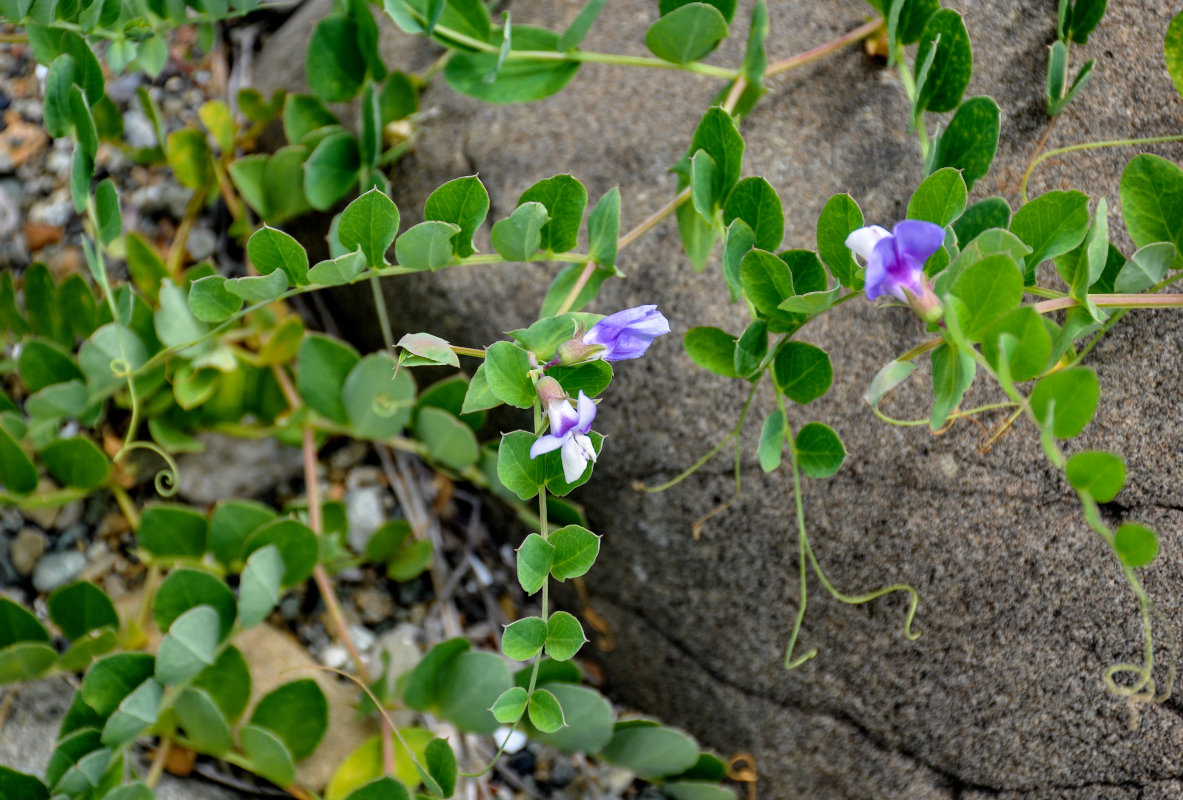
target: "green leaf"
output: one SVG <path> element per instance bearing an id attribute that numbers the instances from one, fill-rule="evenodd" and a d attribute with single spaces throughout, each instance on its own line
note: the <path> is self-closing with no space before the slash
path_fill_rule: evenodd
<path id="1" fill-rule="evenodd" d="M 342 389 L 347 376 L 360 360 L 356 351 L 344 342 L 318 334 L 309 334 L 301 341 L 297 355 L 297 388 L 302 398 L 311 408 L 329 419 L 342 424 L 348 424 L 348 417 L 342 401 Z"/>
<path id="2" fill-rule="evenodd" d="M 723 377 L 737 377 L 734 363 L 736 346 L 736 338 L 722 330 L 712 327 L 693 327 L 686 332 L 683 342 L 686 353 L 695 364 Z"/>
<path id="3" fill-rule="evenodd" d="M 841 285 L 852 290 L 861 290 L 862 281 L 858 274 L 859 268 L 845 242 L 850 233 L 862 227 L 864 222 L 862 213 L 856 202 L 847 194 L 837 194 L 828 200 L 818 219 L 817 230 L 818 255 Z"/>
<path id="4" fill-rule="evenodd" d="M 933 350 L 931 357 L 933 392 L 934 400 L 930 420 L 930 428 L 935 431 L 944 425 L 948 417 L 959 404 L 965 392 L 972 383 L 975 373 L 975 364 L 971 356 L 956 349 L 946 342 Z"/>
<path id="5" fill-rule="evenodd" d="M 758 0 L 752 11 L 748 40 L 741 72 L 751 86 L 762 87 L 767 63 L 765 48 L 765 41 L 768 33 L 769 23 L 765 0 Z"/>
<path id="6" fill-rule="evenodd" d="M 713 195 L 715 166 L 713 159 L 704 151 L 700 150 L 693 155 L 690 160 L 690 183 L 692 204 L 695 210 L 702 219 L 709 223 L 714 219 L 714 212 L 716 207 L 721 204 L 723 198 Z"/>
<path id="7" fill-rule="evenodd" d="M 83 378 L 83 374 L 68 353 L 56 343 L 46 340 L 32 339 L 24 342 L 17 360 L 17 370 L 25 387 L 29 393 L 36 393 L 49 386 Z"/>
<path id="8" fill-rule="evenodd" d="M 142 683 L 125 698 L 107 720 L 102 732 L 101 741 L 105 746 L 115 748 L 128 744 L 156 722 L 163 690 L 162 686 L 150 677 Z"/>
<path id="9" fill-rule="evenodd" d="M 308 276 L 309 260 L 304 248 L 288 234 L 265 225 L 252 235 L 247 244 L 247 255 L 262 276 L 280 270 L 287 276 L 288 282 L 298 285 L 307 285 L 309 281 Z"/>
<path id="10" fill-rule="evenodd" d="M 96 212 L 99 224 L 98 229 L 99 239 L 103 245 L 108 245 L 122 233 L 122 219 L 119 204 L 118 194 L 111 179 L 107 178 L 100 182 L 96 190 Z"/>
<path id="11" fill-rule="evenodd" d="M 446 798 L 450 797 L 454 794 L 458 770 L 455 754 L 448 742 L 439 738 L 434 738 L 428 744 L 425 750 L 426 769 L 439 791 L 439 796 Z"/>
<path id="12" fill-rule="evenodd" d="M 547 623 L 547 630 L 545 644 L 545 651 L 546 655 L 557 661 L 567 661 L 574 657 L 584 643 L 588 641 L 580 624 L 574 616 L 564 611 L 557 611 L 552 614 Z"/>
<path id="13" fill-rule="evenodd" d="M 202 605 L 211 607 L 218 613 L 220 624 L 217 637 L 219 641 L 225 639 L 232 629 L 237 616 L 237 603 L 231 590 L 225 583 L 210 573 L 195 569 L 184 568 L 173 570 L 158 587 L 153 606 L 153 618 L 160 630 L 167 631 L 178 618 L 191 609 Z"/>
<path id="14" fill-rule="evenodd" d="M 930 51 L 934 52 L 931 69 L 928 74 L 928 78 L 920 88 L 915 111 L 945 112 L 954 110 L 959 104 L 972 75 L 973 60 L 970 42 L 963 20 L 956 11 L 946 8 L 936 12 L 926 23 L 916 54 L 915 64 L 923 64 L 929 56 Z"/>
<path id="15" fill-rule="evenodd" d="M 724 224 L 728 226 L 736 219 L 741 219 L 749 225 L 754 235 L 754 247 L 763 250 L 772 251 L 779 247 L 784 234 L 784 219 L 783 208 L 779 197 L 771 185 L 763 178 L 756 177 L 742 180 L 735 186 L 727 197 L 724 209 Z"/>
<path id="16" fill-rule="evenodd" d="M 509 335 L 523 348 L 534 355 L 539 363 L 546 363 L 554 357 L 559 346 L 573 338 L 577 329 L 577 322 L 574 316 L 565 315 L 557 317 L 545 317 L 532 324 L 529 328 L 510 331 Z"/>
<path id="17" fill-rule="evenodd" d="M 79 692 L 82 701 L 101 718 L 109 717 L 127 696 L 151 676 L 154 670 L 154 657 L 143 653 L 118 653 L 97 660 L 85 674 Z"/>
<path id="18" fill-rule="evenodd" d="M 440 686 L 440 681 L 446 667 L 461 654 L 469 650 L 470 644 L 464 638 L 454 638 L 440 643 L 431 649 L 428 653 L 410 673 L 403 695 L 404 702 L 411 708 L 418 710 L 425 710 L 437 703 Z"/>
<path id="19" fill-rule="evenodd" d="M 109 475 L 110 465 L 106 455 L 91 441 L 81 436 L 67 439 L 60 439 L 49 444 L 40 451 L 39 456 L 49 473 L 60 483 L 67 486 L 88 490 L 94 490 L 104 485 Z"/>
<path id="20" fill-rule="evenodd" d="M 595 397 L 602 393 L 611 382 L 613 375 L 612 367 L 608 362 L 600 360 L 590 362 L 570 367 L 552 367 L 547 371 L 550 376 L 556 379 L 570 396 L 576 398 L 581 390 L 589 397 Z"/>
<path id="21" fill-rule="evenodd" d="M 1031 408 L 1037 420 L 1042 424 L 1050 417 L 1053 422 L 1052 429 L 1056 438 L 1067 439 L 1076 436 L 1084 429 L 1095 413 L 1099 397 L 1099 384 L 1095 372 L 1089 368 L 1075 367 L 1058 371 L 1043 378 L 1037 383 L 1030 396 Z"/>
<path id="22" fill-rule="evenodd" d="M 601 757 L 610 763 L 624 767 L 646 779 L 653 779 L 679 774 L 694 765 L 698 758 L 699 748 L 693 739 L 685 733 L 670 728 L 654 725 L 626 725 L 618 723 L 611 740 L 601 753 Z"/>
<path id="23" fill-rule="evenodd" d="M 520 619 L 506 626 L 502 638 L 501 649 L 505 656 L 513 660 L 522 661 L 528 660 L 541 651 L 547 639 L 547 622 L 539 617 L 530 616 Z"/>
<path id="24" fill-rule="evenodd" d="M 365 257 L 367 266 L 378 267 L 386 264 L 385 254 L 395 239 L 399 225 L 399 212 L 393 201 L 375 187 L 350 203 L 342 213 L 337 228 L 337 236 L 342 245 L 350 251 L 360 248 Z"/>
<path id="25" fill-rule="evenodd" d="M 414 333 L 404 335 L 395 346 L 405 350 L 431 363 L 459 367 L 459 361 L 457 355 L 451 348 L 448 342 L 431 334 L 423 333 Z"/>
<path id="26" fill-rule="evenodd" d="M 183 506 L 155 504 L 145 508 L 137 534 L 139 545 L 153 555 L 160 558 L 187 557 L 199 558 L 205 551 L 208 525 L 205 516 L 195 509 Z"/>
<path id="27" fill-rule="evenodd" d="M 976 181 L 987 174 L 996 152 L 1000 127 L 1000 111 L 994 100 L 986 95 L 969 99 L 960 105 L 946 129 L 941 135 L 934 163 L 934 168 L 953 168 L 960 171 L 967 188 L 971 189 Z"/>
<path id="28" fill-rule="evenodd" d="M 1080 44 L 1086 44 L 1090 34 L 1096 27 L 1105 13 L 1107 0 L 1075 0 L 1072 5 L 1071 12 L 1067 21 L 1066 32 L 1073 42 Z"/>
<path id="29" fill-rule="evenodd" d="M 46 130 L 53 138 L 63 138 L 70 135 L 73 122 L 70 104 L 70 90 L 74 82 L 75 64 L 73 58 L 67 54 L 62 54 L 53 59 L 46 77 L 43 118 Z"/>
<path id="30" fill-rule="evenodd" d="M 965 209 L 967 193 L 965 180 L 957 169 L 946 167 L 935 172 L 923 181 L 913 194 L 909 202 L 907 215 L 909 219 L 918 219 L 934 223 L 943 227 L 958 218 Z"/>
<path id="31" fill-rule="evenodd" d="M 963 248 L 972 240 L 988 229 L 995 228 L 1005 229 L 1009 227 L 1011 219 L 1011 209 L 1006 200 L 1000 197 L 992 197 L 973 203 L 953 224 L 953 230 L 956 235 L 958 247 Z"/>
<path id="32" fill-rule="evenodd" d="M 479 446 L 471 429 L 449 412 L 436 408 L 427 407 L 419 410 L 415 418 L 414 427 L 416 438 L 424 444 L 431 459 L 444 466 L 458 471 L 462 471 L 476 464 L 479 459 Z"/>
<path id="33" fill-rule="evenodd" d="M 539 313 L 540 317 L 554 316 L 582 276 L 586 265 L 579 263 L 573 263 L 564 268 L 556 277 L 549 288 Z M 604 281 L 608 278 L 619 273 L 614 269 L 596 267 L 577 295 L 569 310 L 578 311 L 595 299 Z"/>
<path id="34" fill-rule="evenodd" d="M 966 313 L 960 317 L 961 326 L 966 336 L 972 341 L 981 341 L 984 334 L 997 320 L 1020 304 L 1023 293 L 1023 278 L 1015 262 L 1008 255 L 998 254 L 986 258 L 974 264 L 962 272 L 953 283 L 950 292 L 962 300 Z"/>
<path id="35" fill-rule="evenodd" d="M 434 221 L 426 221 L 411 228 L 400 236 L 396 243 L 396 256 L 399 266 L 413 270 L 437 270 L 450 264 L 454 260 L 453 239 L 460 230 L 459 226 L 448 222 Z"/>
<path id="36" fill-rule="evenodd" d="M 459 228 L 453 243 L 457 256 L 468 257 L 475 252 L 472 242 L 473 235 L 486 218 L 490 205 L 488 193 L 477 176 L 457 178 L 446 183 L 431 193 L 426 202 L 424 219 L 454 224 Z"/>
<path id="37" fill-rule="evenodd" d="M 1163 280 L 1176 256 L 1175 246 L 1167 242 L 1162 242 L 1147 245 L 1139 249 L 1121 268 L 1114 282 L 1113 291 L 1123 293 L 1139 292 L 1149 288 Z"/>
<path id="38" fill-rule="evenodd" d="M 745 331 L 737 341 L 734 356 L 734 361 L 733 365 L 738 376 L 743 378 L 752 379 L 760 368 L 767 353 L 768 345 L 768 326 L 764 320 L 755 320 Z"/>
<path id="39" fill-rule="evenodd" d="M 261 526 L 252 533 L 243 544 L 242 558 L 247 558 L 255 551 L 272 544 L 278 547 L 285 567 L 282 586 L 286 589 L 301 583 L 311 575 L 316 565 L 319 553 L 319 544 L 316 534 L 306 525 L 296 519 L 288 518 L 279 518 Z"/>
<path id="40" fill-rule="evenodd" d="M 827 478 L 837 473 L 845 459 L 847 453 L 841 440 L 835 431 L 824 423 L 812 422 L 802 427 L 796 437 L 794 444 L 794 452 L 801 470 L 809 477 L 818 478 Z"/>
<path id="41" fill-rule="evenodd" d="M 351 427 L 358 438 L 377 440 L 388 439 L 401 433 L 409 420 L 416 389 L 414 380 L 406 369 L 395 372 L 396 360 L 384 353 L 375 353 L 361 359 L 345 379 L 342 391 L 342 400 Z"/>
<path id="42" fill-rule="evenodd" d="M 562 707 L 554 694 L 547 690 L 538 688 L 530 696 L 528 708 L 528 717 L 532 726 L 545 733 L 552 733 L 566 726 Z"/>
<path id="43" fill-rule="evenodd" d="M 678 780 L 663 784 L 662 793 L 671 800 L 734 800 L 734 793 L 729 789 L 724 787 L 713 781 Z"/>
<path id="44" fill-rule="evenodd" d="M 119 628 L 120 620 L 113 604 L 104 591 L 93 584 L 85 581 L 79 581 L 59 588 L 49 596 L 47 605 L 50 617 L 70 642 L 74 641 L 95 630 L 111 627 Z M 0 647 L 14 640 L 0 635 Z"/>
<path id="45" fill-rule="evenodd" d="M 349 793 L 343 800 L 410 800 L 411 796 L 403 785 L 391 777 L 380 777 L 365 784 Z M 341 775 L 345 769 L 344 763 L 335 775 Z M 345 762 L 347 763 L 362 750 L 360 749 Z M 374 737 L 371 741 L 378 743 L 378 737 Z M 329 797 L 333 796 L 330 789 Z"/>
<path id="46" fill-rule="evenodd" d="M 227 289 L 227 279 L 219 275 L 211 275 L 193 282 L 190 286 L 188 298 L 188 306 L 194 317 L 202 322 L 219 323 L 228 319 L 238 312 L 243 303 L 242 298 Z"/>
<path id="47" fill-rule="evenodd" d="M 207 191 L 215 180 L 213 158 L 205 134 L 201 131 L 194 128 L 185 128 L 168 134 L 165 147 L 168 164 L 182 185 L 199 192 Z"/>
<path id="48" fill-rule="evenodd" d="M 1183 11 L 1173 17 L 1166 32 L 1164 43 L 1164 55 L 1168 72 L 1178 92 L 1183 96 Z"/>
<path id="49" fill-rule="evenodd" d="M 289 786 L 294 780 L 295 776 L 292 756 L 282 740 L 272 731 L 252 725 L 246 725 L 239 730 L 239 740 L 250 764 L 251 770 L 279 786 Z"/>
<path id="50" fill-rule="evenodd" d="M 1036 267 L 1045 260 L 1067 253 L 1076 248 L 1084 239 L 1089 227 L 1088 197 L 1080 192 L 1057 191 L 1048 192 L 1029 202 L 1015 213 L 1010 226 L 1011 231 L 1033 251 L 1025 260 L 1025 282 L 1028 286 L 1034 281 Z"/>
<path id="51" fill-rule="evenodd" d="M 51 643 L 49 634 L 33 614 L 8 598 L 0 597 L 0 648 L 23 642 L 36 642 Z"/>
<path id="52" fill-rule="evenodd" d="M 239 588 L 238 613 L 239 622 L 243 628 L 249 628 L 263 621 L 270 613 L 279 601 L 281 580 L 284 572 L 284 565 L 277 546 L 269 545 L 254 552 L 247 561 L 246 566 L 242 573 Z"/>
<path id="53" fill-rule="evenodd" d="M 549 218 L 546 206 L 537 202 L 524 202 L 518 206 L 509 217 L 494 223 L 491 234 L 493 248 L 508 261 L 517 262 L 525 262 L 538 251 L 542 243 L 542 231 Z"/>
<path id="54" fill-rule="evenodd" d="M 276 518 L 275 512 L 260 503 L 242 500 L 220 501 L 210 517 L 208 531 L 208 547 L 220 563 L 229 568 L 236 566 L 239 562 L 243 544 L 253 531 Z"/>
<path id="55" fill-rule="evenodd" d="M 1183 170 L 1163 158 L 1149 154 L 1141 154 L 1131 159 L 1123 172 L 1120 185 L 1123 217 L 1131 238 L 1138 248 L 1157 242 L 1170 242 L 1176 246 L 1176 254 L 1171 270 L 1183 269 Z"/>
<path id="56" fill-rule="evenodd" d="M 1011 380 L 1018 382 L 1030 380 L 1041 374 L 1048 362 L 1051 350 L 1051 338 L 1043 319 L 1034 308 L 1024 306 L 1012 310 L 996 321 L 981 337 L 982 353 L 993 368 L 999 368 L 1001 354 L 998 337 L 1008 335 L 1014 338 L 1015 349 L 1009 353 L 1008 363 Z"/>
<path id="57" fill-rule="evenodd" d="M 790 341 L 784 344 L 777 353 L 773 363 L 772 375 L 774 382 L 783 393 L 795 402 L 805 405 L 823 396 L 830 388 L 833 378 L 832 364 L 828 354 L 820 348 L 804 342 Z"/>
<path id="58" fill-rule="evenodd" d="M 57 659 L 57 654 L 52 646 L 37 642 L 21 642 L 0 650 L 0 685 L 8 683 L 29 681 L 39 677 L 47 671 Z"/>
<path id="59" fill-rule="evenodd" d="M 185 731 L 187 738 L 193 742 L 197 750 L 215 756 L 223 755 L 232 749 L 234 743 L 229 723 L 218 706 L 206 691 L 190 686 L 178 697 L 175 707 L 178 722 Z"/>
<path id="60" fill-rule="evenodd" d="M 307 274 L 309 282 L 316 285 L 325 286 L 343 285 L 351 283 L 366 269 L 366 256 L 359 250 L 355 250 L 332 259 L 319 262 L 310 268 Z"/>
<path id="61" fill-rule="evenodd" d="M 516 431 L 503 435 L 498 451 L 497 474 L 502 484 L 524 502 L 536 496 L 544 483 L 543 461 L 530 458 L 529 451 L 537 437 L 525 431 Z"/>
<path id="62" fill-rule="evenodd" d="M 758 450 L 758 457 L 762 470 L 767 473 L 776 470 L 781 463 L 787 422 L 783 406 L 779 406 L 766 417 L 762 429 Z"/>
<path id="63" fill-rule="evenodd" d="M 555 547 L 537 533 L 530 533 L 517 550 L 517 575 L 519 583 L 528 595 L 533 594 L 541 589 L 548 577 L 555 555 Z"/>
<path id="64" fill-rule="evenodd" d="M 356 137 L 346 132 L 337 132 L 327 136 L 318 143 L 308 157 L 304 167 L 304 193 L 309 204 L 318 211 L 327 211 L 348 194 L 357 182 L 361 163 L 360 149 Z"/>
<path id="65" fill-rule="evenodd" d="M 683 203 L 676 211 L 676 216 L 681 242 L 693 269 L 698 272 L 702 272 L 718 238 L 715 226 L 702 218 L 692 204 Z"/>
<path id="66" fill-rule="evenodd" d="M 557 49 L 564 52 L 572 50 L 578 47 L 606 4 L 607 0 L 588 0 L 579 13 L 564 32 L 557 43 Z"/>
<path id="67" fill-rule="evenodd" d="M 554 548 L 553 562 L 550 567 L 551 574 L 558 582 L 584 575 L 594 563 L 598 554 L 600 545 L 600 537 L 578 525 L 568 525 L 552 533 L 548 541 Z"/>
<path id="68" fill-rule="evenodd" d="M 740 268 L 740 279 L 747 297 L 761 314 L 775 320 L 784 320 L 788 318 L 787 313 L 780 311 L 779 306 L 782 301 L 798 293 L 794 287 L 793 273 L 785 262 L 771 253 L 754 248 L 744 256 Z"/>
<path id="69" fill-rule="evenodd" d="M 512 724 L 518 721 L 525 711 L 529 698 L 526 688 L 515 686 L 506 690 L 497 700 L 490 709 L 497 721 L 503 724 Z"/>
<path id="70" fill-rule="evenodd" d="M 1102 451 L 1085 451 L 1073 455 L 1068 461 L 1066 467 L 1066 476 L 1070 484 L 1079 491 L 1086 492 L 1099 503 L 1110 503 L 1117 495 L 1125 483 L 1126 475 L 1126 468 L 1124 460 L 1116 454 Z"/>
<path id="71" fill-rule="evenodd" d="M 159 647 L 156 658 L 155 679 L 162 684 L 169 685 L 181 684 L 195 677 L 207 667 L 214 663 L 219 637 L 219 616 L 216 610 L 209 606 L 202 605 L 189 609 L 174 620 Z"/>
<path id="72" fill-rule="evenodd" d="M 505 403 L 520 408 L 531 408 L 535 402 L 536 394 L 528 374 L 531 368 L 529 357 L 525 350 L 509 342 L 496 342 L 487 349 L 485 363 L 485 376 L 491 393 Z"/>
<path id="73" fill-rule="evenodd" d="M 502 104 L 529 102 L 550 96 L 562 90 L 577 73 L 581 62 L 574 60 L 518 58 L 509 58 L 498 69 L 499 55 L 504 36 L 503 29 L 496 29 L 489 42 L 497 50 L 477 53 L 455 52 L 444 72 L 444 79 L 454 90 L 487 102 Z M 524 25 L 513 25 L 511 29 L 511 51 L 556 52 L 560 51 L 558 34 L 552 31 Z M 497 75 L 494 81 L 484 80 L 490 74 Z"/>
<path id="74" fill-rule="evenodd" d="M 714 7 L 721 13 L 728 24 L 732 22 L 735 16 L 737 8 L 737 0 L 700 0 Z M 699 0 L 659 0 L 659 15 L 664 16 L 681 7 Z"/>
<path id="75" fill-rule="evenodd" d="M 266 275 L 244 277 L 226 280 L 223 286 L 228 292 L 252 304 L 276 299 L 285 292 L 288 287 L 288 276 L 283 270 L 277 270 Z"/>
<path id="76" fill-rule="evenodd" d="M 521 196 L 518 204 L 519 208 L 528 203 L 539 203 L 545 208 L 549 219 L 540 230 L 540 248 L 546 252 L 563 253 L 574 249 L 578 242 L 578 236 L 587 202 L 587 192 L 582 183 L 570 175 L 564 174 L 542 180 L 528 188 Z"/>
<path id="77" fill-rule="evenodd" d="M 705 114 L 696 129 L 688 153 L 694 153 L 701 149 L 711 156 L 716 165 L 714 197 L 726 198 L 734 186 L 739 182 L 745 145 L 732 115 L 720 107 L 714 105 Z"/>
<path id="78" fill-rule="evenodd" d="M 646 33 L 645 42 L 650 51 L 663 60 L 676 64 L 685 64 L 699 59 L 712 52 L 729 33 L 727 21 L 722 13 L 712 5 L 694 1 L 682 6 L 661 17 Z"/>
<path id="79" fill-rule="evenodd" d="M 1159 540 L 1157 534 L 1151 529 L 1142 525 L 1133 523 L 1127 523 L 1120 526 L 1114 536 L 1113 547 L 1125 565 L 1132 568 L 1138 568 L 1146 566 L 1153 562 L 1158 555 L 1159 547 Z"/>
<path id="80" fill-rule="evenodd" d="M 500 656 L 490 652 L 463 652 L 443 666 L 439 677 L 437 707 L 440 715 L 462 729 L 478 733 L 490 733 L 499 725 L 489 709 L 496 700 L 513 683 L 508 668 Z"/>
<path id="81" fill-rule="evenodd" d="M 286 139 L 292 145 L 300 144 L 313 132 L 323 128 L 340 124 L 340 120 L 317 98 L 309 95 L 290 93 L 285 98 L 283 109 L 283 126 Z"/>
<path id="82" fill-rule="evenodd" d="M 323 737 L 328 727 L 328 703 L 322 690 L 315 680 L 306 678 L 283 684 L 264 696 L 255 708 L 250 719 L 250 725 L 271 731 L 283 742 L 294 760 L 301 760 L 312 754 Z"/>
<path id="83" fill-rule="evenodd" d="M 365 59 L 358 42 L 358 26 L 352 18 L 342 15 L 331 15 L 322 19 L 316 26 L 308 44 L 305 71 L 311 91 L 319 98 L 327 102 L 345 102 L 356 96 L 365 80 L 367 69 Z"/>
<path id="84" fill-rule="evenodd" d="M 620 224 L 620 192 L 618 187 L 614 187 L 601 197 L 588 218 L 588 248 L 589 260 L 603 267 L 614 270 L 617 256 L 617 246 Z M 589 0 L 589 5 L 598 1 Z"/>

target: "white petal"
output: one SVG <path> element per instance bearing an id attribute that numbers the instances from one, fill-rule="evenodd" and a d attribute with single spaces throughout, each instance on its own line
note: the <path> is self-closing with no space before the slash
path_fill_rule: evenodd
<path id="1" fill-rule="evenodd" d="M 597 455 L 592 442 L 588 436 L 581 434 L 577 434 L 573 436 L 574 443 L 579 447 L 583 454 L 584 458 L 596 462 Z"/>
<path id="2" fill-rule="evenodd" d="M 581 477 L 586 468 L 587 460 L 580 445 L 575 440 L 575 436 L 565 442 L 561 449 L 561 459 L 564 471 L 564 477 L 567 483 L 573 483 Z"/>
<path id="3" fill-rule="evenodd" d="M 869 260 L 875 245 L 883 238 L 891 235 L 888 231 L 880 226 L 873 225 L 855 230 L 845 239 L 845 245 L 865 262 Z"/>

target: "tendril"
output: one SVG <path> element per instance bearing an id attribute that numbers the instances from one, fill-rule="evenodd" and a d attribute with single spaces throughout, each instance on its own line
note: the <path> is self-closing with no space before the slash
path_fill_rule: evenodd
<path id="1" fill-rule="evenodd" d="M 133 371 L 129 364 L 124 358 L 116 357 L 109 362 L 109 368 L 115 378 L 128 379 L 132 378 Z"/>
<path id="2" fill-rule="evenodd" d="M 148 450 L 160 456 L 166 463 L 166 467 L 158 471 L 154 478 L 154 486 L 157 493 L 162 497 L 168 498 L 174 496 L 179 488 L 179 468 L 174 458 L 155 443 L 144 441 L 133 441 L 124 445 L 112 460 L 117 463 L 129 452 L 133 450 Z"/>
<path id="3" fill-rule="evenodd" d="M 370 411 L 377 416 L 387 419 L 392 418 L 406 403 L 389 397 L 383 393 L 376 396 L 371 403 Z"/>

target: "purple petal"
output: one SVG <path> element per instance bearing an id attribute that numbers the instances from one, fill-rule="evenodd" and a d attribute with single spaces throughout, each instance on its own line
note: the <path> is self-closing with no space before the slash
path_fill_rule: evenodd
<path id="1" fill-rule="evenodd" d="M 886 237 L 879 240 L 874 247 L 865 269 L 865 289 L 868 299 L 874 300 L 883 295 L 892 293 L 891 276 L 891 269 L 894 265 L 896 257 L 894 244 L 892 238 Z"/>
<path id="2" fill-rule="evenodd" d="M 563 437 L 579 423 L 579 415 L 566 398 L 549 401 L 547 408 L 547 412 L 550 422 L 550 433 L 556 436 Z"/>
<path id="3" fill-rule="evenodd" d="M 539 456 L 557 449 L 563 446 L 565 442 L 569 441 L 569 437 L 560 437 L 547 434 L 541 437 L 532 444 L 530 450 L 530 454 L 531 460 Z"/>
<path id="4" fill-rule="evenodd" d="M 942 227 L 933 223 L 919 220 L 906 220 L 896 224 L 893 228 L 893 234 L 897 255 L 902 256 L 906 254 L 911 256 L 922 264 L 942 246 L 946 234 Z"/>
<path id="5" fill-rule="evenodd" d="M 584 392 L 580 390 L 577 401 L 578 413 L 578 423 L 574 429 L 580 433 L 585 434 L 590 431 L 591 426 L 596 414 L 596 406 L 595 402 L 586 396 Z"/>
<path id="6" fill-rule="evenodd" d="M 645 305 L 615 313 L 599 321 L 583 336 L 583 343 L 602 346 L 606 349 L 599 356 L 605 360 L 616 361 L 639 357 L 646 351 L 654 338 L 669 332 L 669 323 L 656 309 L 656 305 Z"/>

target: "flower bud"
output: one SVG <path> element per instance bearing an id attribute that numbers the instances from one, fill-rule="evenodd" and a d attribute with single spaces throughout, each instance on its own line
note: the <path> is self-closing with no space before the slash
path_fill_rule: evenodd
<path id="1" fill-rule="evenodd" d="M 586 343 L 581 335 L 573 339 L 566 341 L 557 348 L 555 358 L 551 361 L 550 365 L 570 366 L 597 359 L 605 349 L 602 345 Z"/>
<path id="2" fill-rule="evenodd" d="M 908 302 L 916 315 L 925 322 L 932 323 L 939 322 L 943 316 L 943 307 L 940 300 L 935 294 L 927 278 L 922 276 L 920 281 L 921 285 L 921 293 L 917 296 L 910 291 L 906 291 Z"/>
<path id="3" fill-rule="evenodd" d="M 543 408 L 548 409 L 555 401 L 565 401 L 569 399 L 569 395 L 567 393 L 555 378 L 547 376 L 540 379 L 536 385 L 536 391 Z"/>

